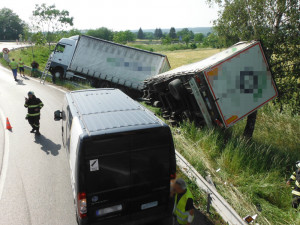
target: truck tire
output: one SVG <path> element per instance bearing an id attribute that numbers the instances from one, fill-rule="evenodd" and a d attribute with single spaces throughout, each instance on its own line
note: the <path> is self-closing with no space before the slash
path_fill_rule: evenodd
<path id="1" fill-rule="evenodd" d="M 158 107 L 156 108 L 162 107 L 162 103 L 159 101 L 155 101 L 153 104 L 154 107 Z"/>
<path id="2" fill-rule="evenodd" d="M 171 81 L 168 85 L 169 90 L 172 96 L 177 100 L 181 100 L 182 98 L 182 96 L 184 92 L 184 88 L 182 82 L 178 79 L 174 79 L 176 80 Z"/>
<path id="3" fill-rule="evenodd" d="M 60 78 L 58 79 L 63 80 L 63 77 L 64 73 L 62 69 L 58 68 L 54 70 L 52 75 L 56 77 L 54 78 Z"/>

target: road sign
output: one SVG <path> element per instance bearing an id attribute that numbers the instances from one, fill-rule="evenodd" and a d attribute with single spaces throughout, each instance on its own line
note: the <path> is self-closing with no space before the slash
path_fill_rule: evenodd
<path id="1" fill-rule="evenodd" d="M 3 48 L 2 52 L 5 54 L 8 54 L 9 53 L 9 49 L 7 48 Z"/>

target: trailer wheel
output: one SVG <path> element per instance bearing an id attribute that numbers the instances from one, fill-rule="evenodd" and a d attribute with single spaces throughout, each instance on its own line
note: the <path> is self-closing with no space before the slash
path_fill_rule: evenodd
<path id="1" fill-rule="evenodd" d="M 181 100 L 182 98 L 184 88 L 182 82 L 178 79 L 176 79 L 172 81 L 168 84 L 169 90 L 172 96 L 177 100 Z"/>
<path id="2" fill-rule="evenodd" d="M 158 107 L 156 108 L 162 107 L 162 103 L 159 101 L 155 101 L 153 104 L 154 107 Z"/>

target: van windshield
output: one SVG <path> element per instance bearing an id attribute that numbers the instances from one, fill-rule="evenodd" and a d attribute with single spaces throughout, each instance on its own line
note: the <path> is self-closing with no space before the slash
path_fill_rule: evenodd
<path id="1" fill-rule="evenodd" d="M 170 165 L 173 152 L 174 152 L 173 145 L 168 129 L 152 129 L 147 131 L 115 135 L 108 138 L 91 141 L 86 144 L 84 149 L 86 158 L 86 177 L 88 185 L 87 186 L 87 192 L 98 192 L 132 186 L 136 186 L 145 184 L 154 185 L 162 181 L 169 180 L 171 169 L 175 170 L 175 165 Z M 95 162 L 97 159 L 98 167 L 93 168 L 91 163 Z"/>

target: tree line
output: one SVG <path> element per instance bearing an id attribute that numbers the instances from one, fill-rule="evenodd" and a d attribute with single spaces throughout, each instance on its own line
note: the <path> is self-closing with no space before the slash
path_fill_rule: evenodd
<path id="1" fill-rule="evenodd" d="M 55 5 L 47 5 L 44 3 L 40 5 L 35 5 L 30 23 L 27 24 L 19 18 L 20 17 L 10 9 L 6 8 L 2 8 L 0 11 L 0 33 L 0 40 L 9 40 L 24 39 L 20 41 L 28 41 L 43 45 L 47 43 L 51 46 L 51 43 L 56 42 L 63 37 L 67 37 L 75 35 L 86 34 L 92 36 L 119 43 L 124 44 L 135 41 L 136 39 L 157 40 L 161 40 L 162 44 L 169 44 L 179 42 L 183 42 L 187 45 L 191 42 L 203 42 L 205 36 L 201 33 L 195 34 L 187 28 L 185 28 L 177 32 L 173 26 L 168 33 L 163 33 L 161 28 L 156 28 L 154 32 L 143 32 L 142 27 L 135 33 L 128 30 L 124 31 L 114 31 L 104 27 L 89 30 L 84 32 L 77 29 L 71 29 L 73 25 L 73 17 L 70 16 L 67 10 L 58 10 Z M 211 44 L 207 43 L 205 44 L 208 46 Z"/>

